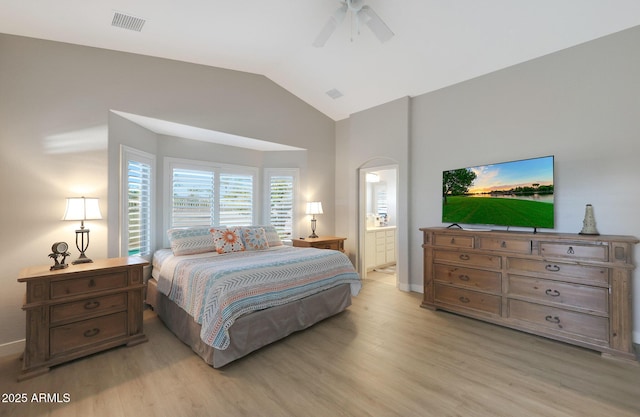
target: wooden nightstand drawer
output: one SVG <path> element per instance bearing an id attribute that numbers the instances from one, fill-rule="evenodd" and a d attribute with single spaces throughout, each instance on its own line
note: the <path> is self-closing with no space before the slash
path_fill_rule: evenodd
<path id="1" fill-rule="evenodd" d="M 51 329 L 50 340 L 50 353 L 52 356 L 64 353 L 73 350 L 100 343 L 112 338 L 125 337 L 127 334 L 127 316 L 126 312 L 122 312 L 62 326 L 54 327 Z"/>
<path id="2" fill-rule="evenodd" d="M 119 288 L 127 287 L 127 275 L 126 271 L 119 272 L 106 274 L 98 274 L 88 277 L 73 279 L 69 279 L 51 282 L 51 298 L 53 299 L 91 292 Z"/>
<path id="3" fill-rule="evenodd" d="M 310 247 L 319 249 L 323 249 L 338 250 L 344 252 L 344 241 L 347 238 L 335 237 L 319 237 L 317 238 L 307 238 L 293 239 L 292 241 L 294 247 Z"/>
<path id="4" fill-rule="evenodd" d="M 50 309 L 50 321 L 52 325 L 68 321 L 85 318 L 92 316 L 102 315 L 119 311 L 124 311 L 127 307 L 127 293 L 119 293 L 113 295 L 94 298 L 69 303 L 53 305 Z"/>

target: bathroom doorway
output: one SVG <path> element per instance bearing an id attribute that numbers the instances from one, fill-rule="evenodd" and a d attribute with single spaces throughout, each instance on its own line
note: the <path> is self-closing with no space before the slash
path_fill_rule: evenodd
<path id="1" fill-rule="evenodd" d="M 398 171 L 396 165 L 365 168 L 361 168 L 360 181 L 361 198 L 360 213 L 360 224 L 363 231 L 361 235 L 361 269 L 363 278 L 377 280 L 397 286 L 398 277 L 396 272 L 398 239 L 397 229 L 398 221 L 397 217 L 398 211 L 397 207 Z"/>

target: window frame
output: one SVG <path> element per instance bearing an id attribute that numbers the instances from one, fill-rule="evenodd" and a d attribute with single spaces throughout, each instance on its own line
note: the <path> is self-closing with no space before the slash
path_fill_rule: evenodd
<path id="1" fill-rule="evenodd" d="M 264 199 L 265 203 L 263 209 L 263 218 L 266 223 L 271 224 L 271 178 L 277 176 L 290 176 L 293 178 L 292 191 L 293 194 L 292 199 L 291 232 L 290 239 L 283 239 L 283 242 L 290 243 L 295 236 L 298 217 L 297 215 L 299 206 L 299 194 L 300 172 L 300 168 L 264 168 Z"/>
<path id="2" fill-rule="evenodd" d="M 258 221 L 260 204 L 259 191 L 259 186 L 260 180 L 259 169 L 256 167 L 219 163 L 218 162 L 204 161 L 170 157 L 165 157 L 163 163 L 164 178 L 163 185 L 163 222 L 164 230 L 168 230 L 173 227 L 172 220 L 173 172 L 176 169 L 207 171 L 214 173 L 214 192 L 213 203 L 214 207 L 213 218 L 213 226 L 219 225 L 220 217 L 220 176 L 229 174 L 246 175 L 252 176 L 252 206 L 251 221 L 253 225 Z M 164 235 L 164 245 L 168 246 L 168 239 Z"/>
<path id="3" fill-rule="evenodd" d="M 150 259 L 155 249 L 155 212 L 156 192 L 155 188 L 156 180 L 156 155 L 131 147 L 124 145 L 120 145 L 120 189 L 119 198 L 120 202 L 119 207 L 119 250 L 120 256 L 129 256 L 129 172 L 128 168 L 131 161 L 149 166 L 149 184 L 148 188 L 149 197 L 146 229 L 148 237 L 148 253 L 141 253 L 136 255 L 146 259 Z"/>

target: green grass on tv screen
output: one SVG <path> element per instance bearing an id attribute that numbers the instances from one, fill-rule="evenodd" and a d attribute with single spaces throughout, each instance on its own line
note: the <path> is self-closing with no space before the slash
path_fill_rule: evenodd
<path id="1" fill-rule="evenodd" d="M 443 223 L 481 224 L 545 228 L 554 228 L 554 203 L 506 198 L 447 196 L 446 205 L 443 201 L 443 214 L 442 219 Z"/>

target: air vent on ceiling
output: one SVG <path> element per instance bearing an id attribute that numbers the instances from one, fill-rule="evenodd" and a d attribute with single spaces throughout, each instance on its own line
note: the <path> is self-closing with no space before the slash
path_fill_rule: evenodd
<path id="1" fill-rule="evenodd" d="M 326 92 L 327 95 L 332 98 L 335 99 L 342 97 L 343 95 L 340 91 L 334 88 Z"/>
<path id="2" fill-rule="evenodd" d="M 113 17 L 112 22 L 112 26 L 121 28 L 140 32 L 147 20 L 119 12 L 115 11 Z"/>

